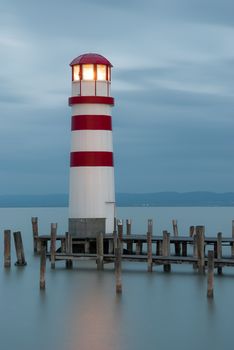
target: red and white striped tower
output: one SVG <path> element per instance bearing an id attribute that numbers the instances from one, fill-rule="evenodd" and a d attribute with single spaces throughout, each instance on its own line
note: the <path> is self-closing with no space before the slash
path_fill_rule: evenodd
<path id="1" fill-rule="evenodd" d="M 111 74 L 111 63 L 104 57 L 100 55 L 92 53 L 87 53 L 79 56 L 72 61 L 70 65 L 72 68 L 72 95 L 69 99 L 69 104 L 72 108 L 72 121 L 71 125 L 72 133 L 70 163 L 69 215 L 69 232 L 74 236 L 96 235 L 99 232 L 108 233 L 112 233 L 114 225 L 115 205 L 114 174 L 111 109 L 114 104 L 114 99 L 110 96 Z"/>

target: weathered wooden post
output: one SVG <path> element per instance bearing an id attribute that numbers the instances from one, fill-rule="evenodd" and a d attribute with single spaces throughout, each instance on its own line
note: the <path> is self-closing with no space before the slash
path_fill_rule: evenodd
<path id="1" fill-rule="evenodd" d="M 170 255 L 170 233 L 166 231 L 163 231 L 163 256 L 165 257 L 169 257 Z M 171 265 L 165 263 L 164 266 L 164 271 L 166 272 L 170 272 L 171 270 Z"/>
<path id="2" fill-rule="evenodd" d="M 231 253 L 233 259 L 234 257 L 234 243 L 233 241 L 231 248 Z M 232 220 L 232 239 L 234 239 L 234 220 Z"/>
<path id="3" fill-rule="evenodd" d="M 117 244 L 117 248 L 115 248 L 115 269 L 116 287 L 116 293 L 118 294 L 122 293 L 122 286 L 121 269 L 121 260 L 122 250 L 121 243 L 118 237 Z"/>
<path id="4" fill-rule="evenodd" d="M 39 249 L 38 244 L 38 218 L 36 217 L 32 217 L 31 220 L 32 226 L 33 238 L 33 242 L 34 252 L 37 253 L 38 251 L 38 247 Z"/>
<path id="5" fill-rule="evenodd" d="M 11 231 L 9 230 L 4 230 L 4 267 L 6 267 L 6 268 L 11 266 Z"/>
<path id="6" fill-rule="evenodd" d="M 208 252 L 208 267 L 207 284 L 207 297 L 209 298 L 213 298 L 213 294 L 214 278 L 214 252 L 210 250 Z"/>
<path id="7" fill-rule="evenodd" d="M 122 220 L 118 220 L 117 223 L 118 237 L 120 241 L 122 251 L 120 252 L 123 253 L 123 222 Z"/>
<path id="8" fill-rule="evenodd" d="M 173 219 L 172 222 L 173 229 L 173 233 L 175 237 L 178 237 L 178 227 L 177 220 Z"/>
<path id="9" fill-rule="evenodd" d="M 186 257 L 187 255 L 187 241 L 183 242 L 182 243 L 182 256 Z"/>
<path id="10" fill-rule="evenodd" d="M 189 232 L 189 236 L 192 237 L 193 237 L 193 236 L 195 232 L 195 227 L 194 226 L 190 226 Z"/>
<path id="11" fill-rule="evenodd" d="M 148 224 L 147 241 L 147 256 L 148 268 L 148 272 L 152 272 L 153 263 L 152 258 L 152 240 L 153 224 L 152 220 L 148 220 Z"/>
<path id="12" fill-rule="evenodd" d="M 103 232 L 102 234 L 101 232 L 97 234 L 96 244 L 97 252 L 97 269 L 99 270 L 103 270 L 104 265 L 103 258 L 104 251 L 103 248 Z"/>
<path id="13" fill-rule="evenodd" d="M 18 231 L 13 233 L 14 237 L 14 240 L 16 252 L 17 260 L 15 264 L 17 266 L 23 266 L 27 265 L 25 258 L 23 244 L 21 234 L 22 233 Z"/>
<path id="14" fill-rule="evenodd" d="M 72 237 L 71 233 L 66 232 L 66 254 L 71 255 L 72 253 Z M 66 259 L 66 268 L 71 268 L 73 267 L 73 263 L 72 259 Z"/>
<path id="15" fill-rule="evenodd" d="M 156 241 L 156 255 L 158 256 L 162 256 L 162 239 L 161 241 L 160 239 Z"/>
<path id="16" fill-rule="evenodd" d="M 172 222 L 173 229 L 173 233 L 174 237 L 178 237 L 179 233 L 178 232 L 178 225 L 177 220 L 173 219 Z M 181 243 L 176 241 L 175 242 L 174 246 L 175 248 L 175 254 L 176 256 L 180 256 L 181 254 Z"/>
<path id="17" fill-rule="evenodd" d="M 217 235 L 217 259 L 222 259 L 222 234 L 220 231 Z M 218 273 L 218 274 L 222 274 L 222 267 L 220 266 L 219 265 L 217 269 Z"/>
<path id="18" fill-rule="evenodd" d="M 130 238 L 131 234 L 131 226 L 132 222 L 131 219 L 127 219 L 126 222 L 126 233 L 127 237 L 129 236 Z M 129 242 L 127 244 L 127 249 L 128 253 L 130 253 L 131 255 L 132 251 L 132 244 L 133 243 Z"/>
<path id="19" fill-rule="evenodd" d="M 54 269 L 55 267 L 55 263 L 56 247 L 56 243 L 57 227 L 57 223 L 51 223 L 51 244 L 50 248 L 51 258 L 51 268 Z"/>
<path id="20" fill-rule="evenodd" d="M 45 280 L 46 264 L 46 247 L 44 244 L 41 248 L 41 252 L 40 265 L 40 289 L 43 290 L 45 289 Z"/>
<path id="21" fill-rule="evenodd" d="M 198 265 L 198 269 L 199 273 L 204 273 L 205 269 L 205 259 L 204 252 L 204 237 L 205 227 L 203 226 L 196 226 L 197 243 L 197 247 Z"/>
<path id="22" fill-rule="evenodd" d="M 197 251 L 197 235 L 196 232 L 193 236 L 193 256 L 196 260 L 198 258 Z M 197 262 L 194 262 L 193 264 L 193 268 L 196 269 L 198 268 L 198 266 Z"/>

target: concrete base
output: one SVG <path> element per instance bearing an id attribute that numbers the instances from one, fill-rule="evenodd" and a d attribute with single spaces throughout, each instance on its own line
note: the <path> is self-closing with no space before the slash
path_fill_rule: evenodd
<path id="1" fill-rule="evenodd" d="M 106 219 L 104 218 L 69 218 L 69 234 L 70 232 L 73 237 L 85 237 L 87 236 L 96 237 L 98 233 L 103 232 L 101 233 L 105 234 Z"/>

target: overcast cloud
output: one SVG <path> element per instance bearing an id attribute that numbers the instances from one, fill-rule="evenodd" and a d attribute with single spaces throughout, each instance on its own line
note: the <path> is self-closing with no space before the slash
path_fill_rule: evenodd
<path id="1" fill-rule="evenodd" d="M 117 192 L 140 192 L 208 190 L 217 192 L 234 191 L 234 44 L 234 2 L 230 0 L 145 0 L 112 1 L 108 0 L 70 0 L 64 1 L 0 0 L 0 116 L 1 120 L 0 137 L 0 194 L 64 193 L 68 191 L 70 139 L 70 109 L 66 103 L 70 94 L 71 76 L 69 64 L 76 56 L 86 52 L 97 52 L 107 57 L 114 65 L 112 79 L 112 94 L 116 101 L 113 113 L 116 188 Z"/>

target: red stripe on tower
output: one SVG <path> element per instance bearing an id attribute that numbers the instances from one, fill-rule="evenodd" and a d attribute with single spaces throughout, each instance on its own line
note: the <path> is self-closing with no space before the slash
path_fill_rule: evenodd
<path id="1" fill-rule="evenodd" d="M 101 104 L 114 105 L 114 99 L 113 97 L 99 96 L 72 96 L 74 97 L 70 97 L 68 101 L 69 101 L 69 106 L 71 106 L 75 104 Z"/>
<path id="2" fill-rule="evenodd" d="M 103 115 L 73 115 L 72 118 L 71 130 L 73 131 L 78 130 L 112 130 L 112 125 L 111 116 Z"/>
<path id="3" fill-rule="evenodd" d="M 83 151 L 79 152 L 71 152 L 70 157 L 70 166 L 72 167 L 93 166 L 113 167 L 114 166 L 113 157 L 113 153 L 111 152 L 91 151 Z"/>

